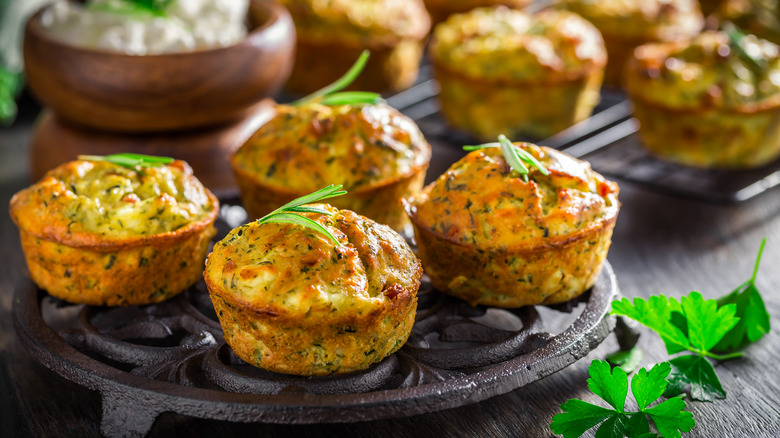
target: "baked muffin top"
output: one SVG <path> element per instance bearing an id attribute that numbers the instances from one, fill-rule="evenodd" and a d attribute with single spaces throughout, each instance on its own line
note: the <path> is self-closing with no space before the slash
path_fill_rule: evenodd
<path id="1" fill-rule="evenodd" d="M 576 73 L 595 65 L 603 65 L 606 61 L 606 53 L 602 38 L 594 26 L 575 14 L 564 11 L 546 10 L 534 15 L 504 7 L 478 8 L 466 13 L 453 15 L 435 28 L 430 50 L 436 65 L 472 78 L 515 81 L 544 77 L 549 79 L 551 75 Z"/>
<path id="2" fill-rule="evenodd" d="M 34 235 L 74 246 L 109 245 L 117 241 L 180 231 L 197 222 L 214 219 L 217 213 L 216 200 L 194 176 L 189 165 L 181 161 L 157 167 L 129 168 L 106 162 L 77 160 L 66 163 L 50 171 L 40 181 L 16 194 L 11 201 L 11 215 L 19 227 Z"/>
<path id="3" fill-rule="evenodd" d="M 260 184 L 296 193 L 310 192 L 329 184 L 340 184 L 350 192 L 373 188 L 409 175 L 428 163 L 431 153 L 430 147 L 417 126 L 412 120 L 384 103 L 330 106 L 314 103 L 301 106 L 276 105 L 276 115 L 249 138 L 232 157 L 232 167 L 255 177 Z"/>
<path id="4" fill-rule="evenodd" d="M 422 0 L 277 0 L 289 10 L 294 20 L 300 38 L 330 40 L 334 39 L 354 41 L 362 46 L 368 43 L 377 44 L 385 43 L 391 45 L 401 39 L 423 39 L 430 29 L 431 22 Z"/>
<path id="5" fill-rule="evenodd" d="M 704 24 L 704 20 L 697 0 L 562 0 L 558 5 L 581 15 L 591 22 L 604 34 L 642 39 L 667 41 L 685 37 L 691 37 L 700 31 Z"/>
<path id="6" fill-rule="evenodd" d="M 630 62 L 628 84 L 634 98 L 640 97 L 643 101 L 676 108 L 689 108 L 712 107 L 753 109 L 780 99 L 780 48 L 774 44 L 751 35 L 746 35 L 736 40 L 721 32 L 707 31 L 687 42 L 646 44 L 637 48 Z"/>
<path id="7" fill-rule="evenodd" d="M 388 227 L 374 222 L 349 210 L 340 210 L 325 204 L 313 204 L 335 214 L 331 216 L 314 213 L 302 214 L 325 226 L 340 242 L 340 247 L 322 233 L 298 225 L 252 222 L 232 230 L 223 240 L 215 244 L 204 274 L 207 282 L 231 294 L 234 301 L 242 302 L 256 310 L 258 315 L 273 317 L 278 321 L 315 317 L 326 317 L 330 319 L 369 317 L 401 293 L 418 290 L 422 270 L 421 264 L 405 241 Z"/>
<path id="8" fill-rule="evenodd" d="M 547 242 L 565 242 L 570 236 L 599 227 L 607 221 L 615 220 L 619 207 L 617 199 L 618 186 L 592 170 L 589 164 L 553 149 L 526 143 L 514 143 L 534 156 L 550 173 L 544 176 L 537 168 L 530 168 L 527 182 L 509 166 L 498 146 L 471 152 L 452 166 L 434 182 L 427 186 L 419 196 L 411 201 L 411 211 L 415 223 L 449 240 L 488 249 L 535 247 L 543 240 Z"/>

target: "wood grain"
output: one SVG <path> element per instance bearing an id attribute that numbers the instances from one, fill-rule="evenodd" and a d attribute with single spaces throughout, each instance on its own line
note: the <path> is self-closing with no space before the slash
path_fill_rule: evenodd
<path id="1" fill-rule="evenodd" d="M 24 52 L 26 79 L 36 96 L 59 115 L 70 122 L 103 130 L 123 132 L 153 132 L 184 129 L 219 124 L 243 117 L 252 106 L 277 91 L 286 80 L 292 67 L 295 38 L 292 20 L 284 8 L 271 2 L 251 0 L 249 18 L 254 28 L 243 41 L 228 47 L 179 53 L 139 56 L 85 49 L 66 45 L 50 39 L 43 31 L 39 22 L 40 12 L 30 19 L 25 29 Z"/>

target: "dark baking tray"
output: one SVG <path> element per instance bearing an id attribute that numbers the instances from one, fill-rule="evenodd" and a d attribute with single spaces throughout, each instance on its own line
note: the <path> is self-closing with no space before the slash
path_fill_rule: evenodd
<path id="1" fill-rule="evenodd" d="M 637 135 L 637 122 L 632 118 L 630 105 L 621 92 L 604 89 L 601 101 L 590 118 L 548 139 L 515 138 L 514 141 L 530 141 L 562 150 L 576 157 L 590 161 L 594 169 L 606 175 L 635 183 L 664 193 L 711 202 L 735 202 L 747 200 L 780 185 L 780 160 L 756 169 L 736 171 L 708 170 L 682 166 L 655 158 L 643 148 Z M 389 103 L 416 121 L 428 140 L 436 146 L 448 145 L 451 149 L 459 149 L 463 145 L 476 143 L 474 139 L 447 126 L 439 111 L 437 84 L 432 79 L 423 79 L 415 87 L 388 98 Z M 427 66 L 422 69 L 422 77 L 430 77 Z"/>

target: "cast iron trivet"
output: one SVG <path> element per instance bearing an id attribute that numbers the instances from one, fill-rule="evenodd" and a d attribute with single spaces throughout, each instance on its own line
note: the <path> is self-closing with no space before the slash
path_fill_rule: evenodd
<path id="1" fill-rule="evenodd" d="M 203 281 L 173 300 L 154 305 L 124 308 L 94 307 L 68 304 L 50 297 L 27 279 L 15 292 L 13 315 L 15 328 L 24 346 L 43 364 L 64 377 L 101 393 L 103 413 L 101 431 L 108 437 L 145 436 L 157 416 L 164 412 L 174 412 L 194 417 L 243 422 L 299 423 L 350 422 L 408 416 L 474 403 L 521 387 L 566 367 L 596 347 L 615 326 L 615 318 L 608 315 L 610 304 L 619 291 L 611 268 L 607 263 L 595 286 L 578 299 L 553 307 L 536 306 L 513 310 L 471 306 L 432 290 L 426 282 L 420 290 L 417 318 L 412 334 L 404 348 L 368 370 L 338 377 L 304 378 L 280 375 L 256 369 L 235 357 L 224 341 Z"/>

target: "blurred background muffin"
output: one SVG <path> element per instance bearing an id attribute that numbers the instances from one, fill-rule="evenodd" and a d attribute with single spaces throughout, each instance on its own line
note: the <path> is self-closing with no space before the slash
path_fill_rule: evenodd
<path id="1" fill-rule="evenodd" d="M 533 0 L 424 0 L 425 6 L 429 12 L 434 23 L 438 23 L 443 21 L 451 15 L 457 13 L 461 13 L 469 11 L 478 7 L 485 7 L 501 5 L 517 9 L 521 9 L 533 3 Z"/>
<path id="2" fill-rule="evenodd" d="M 346 70 L 364 49 L 369 49 L 372 55 L 364 74 L 353 84 L 353 88 L 380 92 L 401 90 L 411 85 L 416 80 L 424 40 L 430 28 L 430 18 L 421 0 L 276 0 L 288 8 L 294 20 L 297 34 L 297 48 L 294 68 L 285 88 L 294 93 L 307 94 L 332 82 Z"/>
<path id="3" fill-rule="evenodd" d="M 274 117 L 254 133 L 232 156 L 231 163 L 240 190 L 243 203 L 251 218 L 258 218 L 287 202 L 329 184 L 342 184 L 349 194 L 332 200 L 332 205 L 352 210 L 400 231 L 409 223 L 402 208 L 400 199 L 418 192 L 422 187 L 431 154 L 431 148 L 414 122 L 387 104 L 358 104 L 329 106 L 315 101 L 301 106 L 276 105 Z"/>
<path id="4" fill-rule="evenodd" d="M 448 122 L 454 127 L 464 130 L 481 139 L 493 139 L 500 134 L 516 137 L 522 135 L 540 138 L 549 136 L 589 116 L 598 102 L 606 56 L 603 40 L 594 26 L 575 14 L 567 11 L 546 10 L 534 15 L 504 7 L 476 9 L 464 14 L 455 14 L 435 28 L 430 47 L 435 79 L 440 83 L 441 110 Z"/>
<path id="5" fill-rule="evenodd" d="M 780 153 L 780 48 L 772 43 L 731 29 L 730 33 L 708 31 L 686 42 L 648 44 L 637 48 L 627 67 L 626 82 L 628 93 L 634 107 L 634 113 L 640 124 L 639 135 L 645 147 L 658 156 L 682 164 L 703 167 L 730 168 L 749 168 L 759 166 L 775 159 Z"/>
<path id="6" fill-rule="evenodd" d="M 621 77 L 626 61 L 635 47 L 647 42 L 658 41 L 673 41 L 692 37 L 701 31 L 704 24 L 703 16 L 696 0 L 561 0 L 559 6 L 578 13 L 595 25 L 603 36 L 609 58 L 605 75 L 604 84 L 618 87 L 622 81 Z"/>
<path id="7" fill-rule="evenodd" d="M 436 289 L 463 299 L 468 303 L 510 308 L 528 305 L 560 303 L 577 296 L 593 285 L 606 258 L 619 208 L 617 186 L 592 170 L 589 164 L 552 149 L 527 143 L 510 145 L 535 159 L 540 168 L 528 164 L 525 176 L 516 170 L 499 147 L 489 147 L 473 151 L 454 164 L 417 196 L 408 200 L 407 208 L 414 226 L 419 255 L 426 273 Z"/>
<path id="8" fill-rule="evenodd" d="M 140 305 L 163 301 L 183 291 L 200 278 L 207 249 L 216 231 L 214 225 L 219 209 L 217 198 L 201 185 L 185 162 L 167 159 L 157 165 L 129 164 L 139 160 L 102 161 L 100 157 L 87 157 L 66 163 L 52 170 L 37 183 L 17 193 L 10 201 L 10 213 L 20 232 L 21 241 L 31 278 L 40 287 L 54 296 L 70 302 L 114 306 Z"/>
<path id="9" fill-rule="evenodd" d="M 780 44 L 780 0 L 723 0 L 714 12 L 714 17 L 723 22 L 728 21 L 745 30 L 745 32 L 749 33 L 770 41 L 776 44 Z"/>

